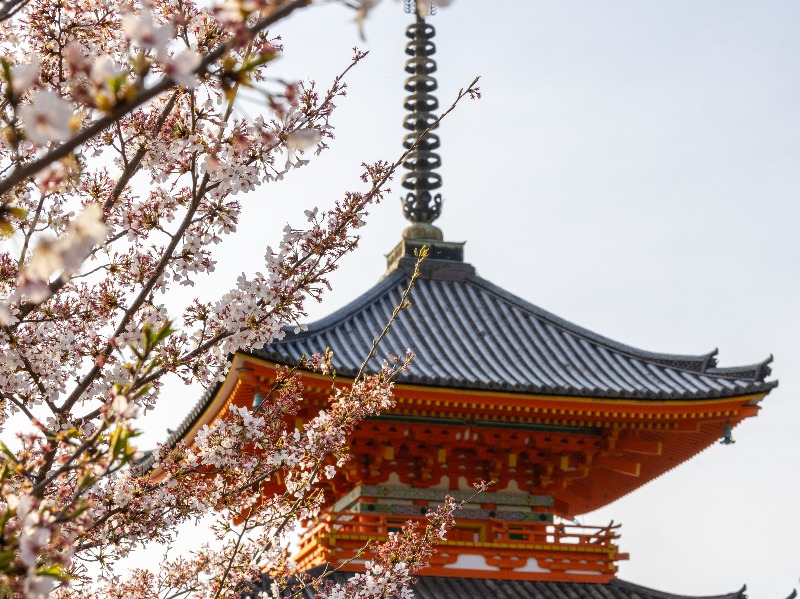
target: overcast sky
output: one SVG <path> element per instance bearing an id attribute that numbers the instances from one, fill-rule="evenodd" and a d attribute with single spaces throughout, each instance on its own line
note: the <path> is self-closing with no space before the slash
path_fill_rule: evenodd
<path id="1" fill-rule="evenodd" d="M 800 180 L 800 2 L 792 1 L 495 1 L 460 0 L 430 20 L 437 30 L 439 97 L 444 106 L 478 74 L 484 99 L 463 104 L 441 127 L 445 207 L 438 224 L 450 241 L 466 241 L 466 258 L 483 277 L 552 312 L 613 339 L 651 351 L 702 354 L 718 346 L 720 366 L 750 364 L 774 354 L 773 370 L 781 385 L 763 403 L 763 413 L 734 430 L 735 445 L 711 447 L 695 459 L 602 510 L 581 518 L 587 524 L 623 523 L 620 547 L 632 557 L 621 565 L 620 578 L 666 591 L 700 595 L 733 591 L 747 583 L 751 599 L 784 599 L 800 577 L 800 258 L 798 193 Z M 228 288 L 239 272 L 259 270 L 266 244 L 274 243 L 286 221 L 301 225 L 306 207 L 326 208 L 347 189 L 359 189 L 360 162 L 396 158 L 401 150 L 405 13 L 401 4 L 385 0 L 366 25 L 367 42 L 360 42 L 349 11 L 330 5 L 301 12 L 274 33 L 282 35 L 287 52 L 275 71 L 286 78 L 312 77 L 323 86 L 345 67 L 355 45 L 371 53 L 349 78 L 350 90 L 333 121 L 338 130 L 330 150 L 280 184 L 263 189 L 250 198 L 239 236 L 227 246 L 213 284 Z M 384 255 L 398 242 L 404 223 L 396 194 L 372 212 L 361 246 L 334 277 L 334 290 L 323 304 L 311 307 L 314 320 L 367 291 L 385 271 Z M 200 395 L 179 386 L 147 434 L 154 439 L 179 421 Z"/>

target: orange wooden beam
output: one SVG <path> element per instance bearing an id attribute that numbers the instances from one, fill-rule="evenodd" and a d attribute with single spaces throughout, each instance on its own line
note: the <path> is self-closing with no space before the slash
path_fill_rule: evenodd
<path id="1" fill-rule="evenodd" d="M 594 461 L 594 465 L 619 473 L 634 477 L 639 477 L 641 474 L 641 463 L 629 461 L 609 456 L 598 456 Z"/>
<path id="2" fill-rule="evenodd" d="M 648 455 L 661 456 L 663 453 L 663 443 L 660 441 L 652 441 L 628 438 L 619 438 L 614 445 L 614 449 L 624 451 Z"/>

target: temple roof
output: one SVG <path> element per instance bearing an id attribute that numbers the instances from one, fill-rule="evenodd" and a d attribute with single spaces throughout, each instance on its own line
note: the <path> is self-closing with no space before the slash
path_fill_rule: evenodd
<path id="1" fill-rule="evenodd" d="M 676 594 L 659 591 L 618 579 L 614 579 L 608 583 L 586 583 L 462 578 L 458 577 L 422 576 L 411 587 L 417 599 L 485 599 L 489 597 L 496 599 L 746 599 L 745 587 L 733 592 L 711 596 L 692 596 Z M 337 583 L 345 583 L 352 574 L 337 572 L 332 575 L 332 580 Z M 299 597 L 313 599 L 315 592 L 307 588 Z M 264 586 L 269 589 L 268 583 Z"/>
<path id="2" fill-rule="evenodd" d="M 477 275 L 473 266 L 458 261 L 428 260 L 411 294 L 412 307 L 401 313 L 379 347 L 378 356 L 369 363 L 368 371 L 378 371 L 387 353 L 401 354 L 409 347 L 417 354 L 410 369 L 396 379 L 401 383 L 438 387 L 534 394 L 664 400 L 684 400 L 718 398 L 765 392 L 777 385 L 777 381 L 767 381 L 769 359 L 757 364 L 728 368 L 716 367 L 715 351 L 700 355 L 673 355 L 644 351 L 616 342 L 566 321 L 502 289 Z M 313 354 L 329 347 L 334 353 L 333 364 L 340 376 L 354 377 L 375 338 L 388 321 L 410 279 L 414 261 L 404 258 L 374 287 L 343 308 L 297 334 L 287 333 L 286 338 L 253 353 L 273 362 L 293 364 L 304 354 Z"/>
<path id="3" fill-rule="evenodd" d="M 295 365 L 302 356 L 332 349 L 338 375 L 355 377 L 374 340 L 387 324 L 410 280 L 415 261 L 413 257 L 425 244 L 429 256 L 411 297 L 414 307 L 401 313 L 382 342 L 368 370 L 378 372 L 387 353 L 401 355 L 410 347 L 417 355 L 410 371 L 398 375 L 397 382 L 432 387 L 566 396 L 664 400 L 685 400 L 719 398 L 766 392 L 778 383 L 764 381 L 769 374 L 768 361 L 735 368 L 717 368 L 714 352 L 696 356 L 672 355 L 643 351 L 608 339 L 561 319 L 479 277 L 472 266 L 463 262 L 463 243 L 446 242 L 441 230 L 432 224 L 442 210 L 441 175 L 436 172 L 440 165 L 438 128 L 436 91 L 434 28 L 424 21 L 418 7 L 405 6 L 417 19 L 407 28 L 406 109 L 404 146 L 408 152 L 402 164 L 410 171 L 403 176 L 403 186 L 409 191 L 403 200 L 404 214 L 412 223 L 388 258 L 389 269 L 382 281 L 349 305 L 310 326 L 307 330 L 253 352 L 255 356 L 279 363 Z"/>

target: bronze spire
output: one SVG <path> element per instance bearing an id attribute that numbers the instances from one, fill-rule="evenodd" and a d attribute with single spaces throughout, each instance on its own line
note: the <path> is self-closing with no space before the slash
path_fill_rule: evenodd
<path id="1" fill-rule="evenodd" d="M 423 14 L 435 14 L 435 3 L 405 1 L 406 12 L 415 14 L 415 22 L 408 26 L 405 34 L 409 39 L 405 51 L 409 57 L 404 67 L 408 75 L 404 86 L 409 95 L 405 97 L 404 106 L 408 112 L 402 125 L 409 132 L 404 136 L 403 145 L 409 152 L 403 164 L 408 171 L 402 178 L 402 186 L 408 191 L 402 200 L 404 215 L 412 224 L 403 231 L 402 240 L 387 256 L 387 274 L 400 267 L 413 270 L 417 253 L 424 245 L 428 251 L 428 258 L 421 269 L 423 278 L 437 269 L 446 268 L 450 276 L 470 276 L 475 272 L 472 267 L 463 263 L 463 242 L 444 242 L 442 231 L 431 223 L 440 216 L 443 200 L 441 194 L 435 192 L 442 186 L 442 176 L 434 170 L 441 166 L 441 159 L 437 151 L 440 146 L 440 138 L 431 130 L 438 127 L 435 111 L 439 108 L 438 100 L 432 94 L 439 86 L 432 75 L 436 70 L 436 62 L 432 59 L 435 49 L 432 39 L 435 33 L 434 28 L 425 22 Z"/>
<path id="2" fill-rule="evenodd" d="M 416 145 L 403 163 L 408 172 L 402 178 L 402 186 L 409 191 L 403 199 L 404 216 L 415 225 L 410 228 L 420 230 L 416 236 L 431 237 L 441 239 L 441 232 L 430 224 L 440 216 L 443 199 L 440 193 L 434 193 L 442 184 L 441 175 L 433 170 L 441 166 L 441 158 L 436 151 L 440 146 L 440 138 L 432 131 L 419 138 L 430 126 L 437 128 L 435 111 L 439 106 L 437 98 L 432 94 L 438 87 L 437 81 L 432 75 L 436 70 L 436 63 L 431 56 L 435 53 L 435 46 L 432 40 L 435 34 L 434 28 L 425 22 L 420 12 L 418 3 L 406 1 L 406 11 L 415 13 L 415 22 L 408 26 L 406 34 L 410 41 L 406 45 L 406 54 L 410 57 L 405 64 L 405 69 L 409 76 L 405 81 L 404 87 L 409 93 L 404 102 L 404 106 L 409 113 L 404 120 L 403 127 L 410 132 L 404 136 L 403 144 L 406 150 Z"/>

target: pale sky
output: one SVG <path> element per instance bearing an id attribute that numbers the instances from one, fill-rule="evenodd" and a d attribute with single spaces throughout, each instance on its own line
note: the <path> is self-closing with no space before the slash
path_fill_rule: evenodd
<path id="1" fill-rule="evenodd" d="M 751 599 L 784 599 L 800 578 L 800 257 L 798 192 L 800 184 L 800 5 L 795 1 L 495 1 L 459 0 L 429 21 L 437 28 L 438 97 L 444 106 L 478 74 L 484 99 L 465 102 L 441 127 L 445 207 L 438 224 L 449 241 L 466 241 L 466 258 L 483 277 L 533 303 L 600 334 L 650 351 L 702 354 L 718 346 L 720 366 L 746 365 L 774 354 L 773 373 L 781 384 L 763 403 L 763 413 L 734 430 L 735 445 L 711 447 L 695 459 L 602 510 L 581 518 L 586 525 L 622 522 L 621 550 L 632 554 L 619 573 L 623 579 L 670 592 L 700 595 L 730 592 L 747 583 Z M 267 186 L 252 196 L 238 236 L 226 246 L 210 290 L 220 296 L 240 271 L 258 271 L 266 244 L 274 243 L 287 220 L 301 226 L 304 208 L 328 207 L 348 189 L 359 189 L 360 162 L 395 158 L 401 153 L 405 14 L 400 3 L 385 0 L 366 24 L 367 42 L 359 41 L 350 12 L 333 5 L 306 10 L 274 32 L 283 36 L 286 54 L 275 69 L 283 78 L 314 78 L 323 86 L 345 67 L 355 45 L 371 53 L 349 78 L 350 90 L 333 120 L 337 131 L 330 150 L 280 184 Z M 325 303 L 312 306 L 312 320 L 324 316 L 373 286 L 385 269 L 384 257 L 405 227 L 396 194 L 372 212 L 360 249 L 343 263 Z M 163 438 L 165 426 L 175 426 L 201 393 L 174 386 L 148 427 L 147 439 Z"/>

